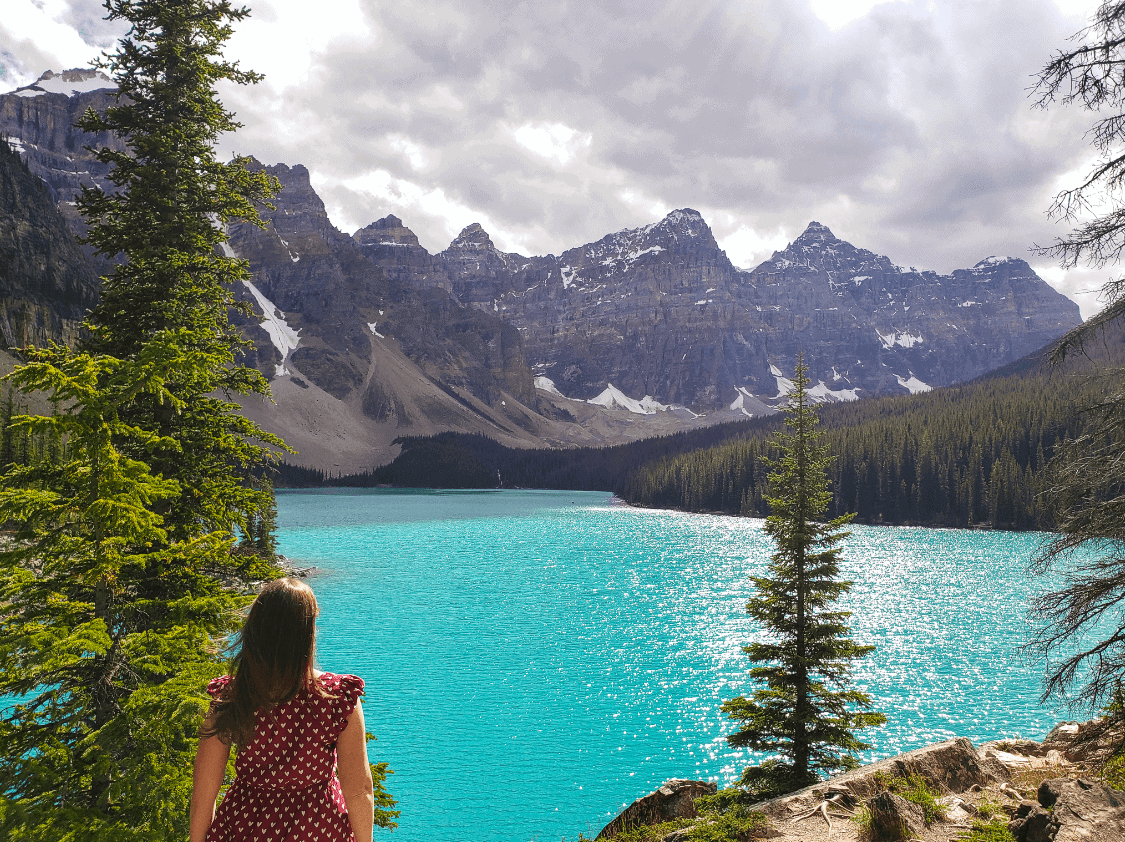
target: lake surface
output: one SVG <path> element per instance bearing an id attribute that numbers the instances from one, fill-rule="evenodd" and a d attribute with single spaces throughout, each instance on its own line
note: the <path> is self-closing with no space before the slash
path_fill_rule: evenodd
<path id="1" fill-rule="evenodd" d="M 531 491 L 457 492 L 324 490 L 278 493 L 280 549 L 290 560 L 322 568 L 310 581 L 320 600 L 319 660 L 323 668 L 365 677 L 371 760 L 387 760 L 395 773 L 387 782 L 403 813 L 391 838 L 403 842 L 551 842 L 594 835 L 626 805 L 673 777 L 733 781 L 754 757 L 725 743 L 733 725 L 718 711 L 722 701 L 754 690 L 741 649 L 758 631 L 744 609 L 752 575 L 763 574 L 772 549 L 759 520 L 632 509 L 601 493 Z M 853 637 L 879 648 L 855 668 L 856 682 L 889 718 L 886 727 L 866 731 L 870 761 L 955 736 L 979 741 L 1010 736 L 1041 738 L 1065 713 L 1039 706 L 1040 674 L 1013 651 L 1026 638 L 1025 603 L 1044 583 L 1028 581 L 1023 570 L 1043 536 L 1034 534 L 856 526 L 844 546 L 843 573 L 855 583 L 842 604 L 852 612 Z"/>

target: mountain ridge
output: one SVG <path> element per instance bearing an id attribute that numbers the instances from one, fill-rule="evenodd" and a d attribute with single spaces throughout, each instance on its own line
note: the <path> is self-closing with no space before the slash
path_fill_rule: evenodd
<path id="1" fill-rule="evenodd" d="M 450 431 L 493 436 L 513 447 L 607 444 L 774 412 L 785 401 L 797 353 L 803 353 L 812 375 L 814 400 L 833 401 L 912 392 L 971 379 L 1040 347 L 1080 322 L 1077 307 L 1016 259 L 989 258 L 946 275 L 897 266 L 890 259 L 838 239 L 825 224 L 813 221 L 793 242 L 750 271 L 734 267 L 700 212 L 685 206 L 647 225 L 615 232 L 557 255 L 528 256 L 500 251 L 480 224 L 469 224 L 443 250 L 431 255 L 401 218 L 390 214 L 349 235 L 335 228 L 305 166 L 250 162 L 280 177 L 285 189 L 262 214 L 267 227 L 231 224 L 227 253 L 249 260 L 254 285 L 236 291 L 258 314 L 242 326 L 254 345 L 248 361 L 272 379 L 279 403 L 247 409 L 269 430 L 302 439 L 302 464 L 331 466 L 346 450 L 349 470 L 362 470 L 391 459 L 395 437 Z M 81 183 L 107 184 L 82 147 L 120 141 L 83 135 L 69 125 L 80 110 L 104 107 L 114 92 L 91 71 L 65 72 L 0 97 L 0 133 L 10 137 L 31 171 L 43 179 L 72 230 L 83 231 L 72 202 Z"/>
<path id="2" fill-rule="evenodd" d="M 792 243 L 749 271 L 733 267 L 699 212 L 684 207 L 649 225 L 623 230 L 555 255 L 527 257 L 499 251 L 479 223 L 467 226 L 448 248 L 434 255 L 412 245 L 418 270 L 412 274 L 397 248 L 392 258 L 402 279 L 418 286 L 441 285 L 465 305 L 498 313 L 521 331 L 536 375 L 548 378 L 563 395 L 589 400 L 613 383 L 627 393 L 703 410 L 727 407 L 747 390 L 761 397 L 782 398 L 779 372 L 791 371 L 798 351 L 803 351 L 821 399 L 832 400 L 908 392 L 970 379 L 1038 348 L 1080 323 L 1078 307 L 1041 280 L 1022 259 L 990 257 L 946 275 L 896 265 L 889 259 L 836 238 L 828 227 L 814 220 Z M 417 241 L 404 222 L 394 217 L 396 227 Z"/>

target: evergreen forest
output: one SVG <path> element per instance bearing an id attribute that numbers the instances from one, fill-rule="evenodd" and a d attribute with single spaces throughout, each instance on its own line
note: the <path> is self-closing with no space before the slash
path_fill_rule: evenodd
<path id="1" fill-rule="evenodd" d="M 910 396 L 877 398 L 821 407 L 820 414 L 825 443 L 835 458 L 828 472 L 833 496 L 826 517 L 856 512 L 856 522 L 1024 530 L 1053 528 L 1056 516 L 1043 493 L 1048 476 L 1044 469 L 1059 443 L 1078 434 L 1086 422 L 1085 410 L 1098 404 L 1116 385 L 1112 367 L 1125 357 L 1121 329 L 1111 329 L 1101 340 L 1056 367 L 1047 363 L 1046 353 L 1035 354 L 970 383 Z M 777 457 L 770 439 L 783 422 L 778 415 L 609 447 L 562 450 L 522 450 L 507 448 L 485 437 L 446 433 L 434 437 L 401 439 L 401 456 L 374 471 L 337 477 L 282 464 L 277 485 L 293 487 L 324 485 L 368 487 L 496 488 L 501 487 L 611 491 L 633 505 L 762 517 L 767 516 L 765 460 Z"/>

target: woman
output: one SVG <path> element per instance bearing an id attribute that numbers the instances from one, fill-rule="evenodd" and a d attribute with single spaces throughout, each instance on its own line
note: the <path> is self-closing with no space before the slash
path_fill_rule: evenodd
<path id="1" fill-rule="evenodd" d="M 267 583 L 253 604 L 239 637 L 230 675 L 213 680 L 207 688 L 214 700 L 202 726 L 195 763 L 190 822 L 190 842 L 371 842 L 373 830 L 373 784 L 367 758 L 364 720 L 358 697 L 363 693 L 363 679 L 314 670 L 315 622 L 319 610 L 312 590 L 301 580 L 286 578 Z M 217 811 L 215 806 L 232 745 L 238 745 L 234 780 Z"/>

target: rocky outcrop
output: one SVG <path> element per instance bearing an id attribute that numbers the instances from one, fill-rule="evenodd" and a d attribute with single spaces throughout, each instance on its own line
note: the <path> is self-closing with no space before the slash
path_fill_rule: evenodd
<path id="1" fill-rule="evenodd" d="M 1038 802 L 1022 801 L 1013 816 L 1008 828 L 1019 842 L 1125 842 L 1125 793 L 1105 786 L 1095 781 L 1083 779 L 1051 779 L 1043 782 L 1037 791 Z"/>
<path id="2" fill-rule="evenodd" d="M 69 344 L 77 338 L 81 320 L 97 300 L 97 278 L 42 181 L 30 172 L 19 156 L 0 141 L 0 348 L 19 348 L 31 344 L 42 346 L 52 341 Z"/>
<path id="3" fill-rule="evenodd" d="M 655 791 L 636 800 L 602 830 L 595 839 L 612 839 L 623 831 L 637 826 L 658 824 L 682 818 L 694 818 L 699 815 L 694 804 L 696 798 L 717 793 L 717 785 L 713 782 L 676 779 L 670 779 Z"/>
<path id="4" fill-rule="evenodd" d="M 978 748 L 965 738 L 954 739 L 877 762 L 788 795 L 741 808 L 765 814 L 757 836 L 820 842 L 842 836 L 837 822 L 855 817 L 862 806 L 870 820 L 868 838 L 875 842 L 902 842 L 914 838 L 945 842 L 962 838 L 975 822 L 1007 823 L 1018 842 L 1125 842 L 1125 794 L 1095 781 L 1072 777 L 1076 768 L 1066 759 L 1080 733 L 1095 732 L 1108 723 L 1097 721 L 1086 723 L 1063 723 L 1042 742 L 1014 739 L 987 742 Z M 609 838 L 627 827 L 658 824 L 674 818 L 694 817 L 695 810 L 684 802 L 669 810 L 675 793 L 705 786 L 704 782 L 669 781 L 664 787 L 640 799 L 608 825 L 599 838 Z M 909 797 L 900 796 L 894 780 L 910 778 L 907 796 L 919 779 L 926 785 L 928 803 L 940 808 L 929 813 Z M 1047 769 L 1061 776 L 1045 780 L 1036 790 L 1016 789 L 1010 781 L 1021 787 L 1040 776 Z M 691 826 L 667 833 L 662 842 L 677 842 L 691 835 Z"/>

